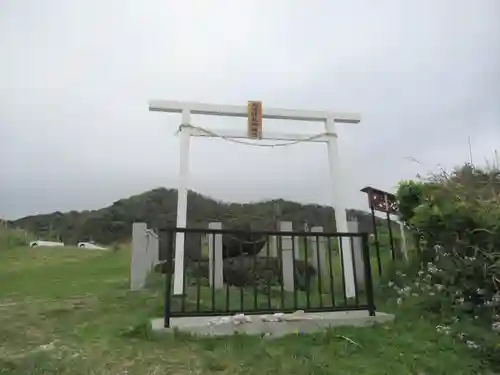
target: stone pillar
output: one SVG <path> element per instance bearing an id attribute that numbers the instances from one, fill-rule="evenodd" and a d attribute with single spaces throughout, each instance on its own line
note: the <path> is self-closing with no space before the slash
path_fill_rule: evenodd
<path id="1" fill-rule="evenodd" d="M 358 289 L 359 290 L 363 289 L 365 285 L 365 271 L 363 255 L 362 237 L 352 237 L 352 244 L 354 252 L 353 263 L 355 268 L 356 274 L 356 281 Z M 359 233 L 359 225 L 358 221 L 348 221 L 348 231 L 351 233 Z M 351 251 L 351 249 L 348 250 Z"/>
<path id="2" fill-rule="evenodd" d="M 299 259 L 300 259 L 300 243 L 304 241 L 304 237 L 302 238 L 296 236 L 295 238 L 294 236 L 294 256 L 296 260 Z M 310 253 L 311 252 L 308 252 L 308 257 Z M 292 230 L 293 232 L 293 229 Z"/>
<path id="3" fill-rule="evenodd" d="M 278 255 L 278 240 L 277 236 L 271 236 L 270 239 L 270 245 L 269 243 L 270 249 L 270 256 L 276 258 Z"/>
<path id="4" fill-rule="evenodd" d="M 290 292 L 294 292 L 294 260 L 292 236 L 281 236 L 281 241 L 278 241 L 281 243 L 282 265 L 282 272 L 283 286 L 285 291 Z M 289 232 L 293 231 L 293 222 L 280 222 L 279 228 L 281 232 Z"/>
<path id="5" fill-rule="evenodd" d="M 276 258 L 278 253 L 277 249 L 278 247 L 278 241 L 277 236 L 269 236 L 268 238 L 269 244 L 266 243 L 261 250 L 257 255 L 259 257 L 266 257 L 268 256 L 267 251 L 267 246 L 269 246 L 269 257 L 271 257 Z"/>
<path id="6" fill-rule="evenodd" d="M 147 258 L 149 262 L 149 268 L 148 273 L 159 261 L 159 239 L 157 233 L 150 229 L 148 230 L 147 231 Z"/>
<path id="7" fill-rule="evenodd" d="M 309 245 L 309 253 L 312 253 L 312 266 L 317 270 L 319 277 L 330 277 L 330 268 L 328 259 L 327 248 L 327 238 L 320 236 L 316 237 L 314 234 L 323 232 L 323 227 L 319 226 L 315 226 L 310 229 L 311 235 L 309 238 L 310 247 Z"/>
<path id="8" fill-rule="evenodd" d="M 146 223 L 136 223 L 138 222 L 132 224 L 132 244 L 131 265 L 130 290 L 141 290 L 145 285 L 148 269 L 148 260 L 146 251 L 147 247 L 147 232 L 146 234 L 147 227 Z"/>
<path id="9" fill-rule="evenodd" d="M 223 289 L 223 259 L 222 238 L 222 234 L 215 234 L 209 233 L 208 236 L 209 257 L 209 280 L 210 286 L 212 286 L 216 289 Z M 211 229 L 222 229 L 222 222 L 212 222 L 207 226 Z"/>
<path id="10" fill-rule="evenodd" d="M 208 251 L 208 234 L 204 234 L 200 236 L 200 243 L 201 249 L 199 258 L 200 260 L 204 258 Z"/>

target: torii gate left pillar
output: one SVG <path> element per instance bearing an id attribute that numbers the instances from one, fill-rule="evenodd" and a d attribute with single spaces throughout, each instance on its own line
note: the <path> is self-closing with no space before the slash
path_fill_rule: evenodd
<path id="1" fill-rule="evenodd" d="M 310 139 L 314 134 L 272 134 L 268 132 L 262 132 L 261 139 L 288 141 L 327 142 L 328 148 L 328 156 L 330 175 L 330 204 L 334 209 L 337 232 L 348 233 L 345 200 L 345 194 L 342 184 L 342 171 L 339 161 L 337 138 L 335 123 L 360 123 L 360 117 L 356 114 L 269 108 L 265 107 L 262 110 L 262 118 L 315 122 L 322 122 L 325 126 L 325 135 Z M 191 114 L 237 117 L 248 117 L 248 107 L 244 106 L 208 104 L 204 103 L 152 100 L 149 104 L 149 110 L 182 114 L 182 125 L 191 125 Z M 180 161 L 177 210 L 177 228 L 186 228 L 187 216 L 187 204 L 189 180 L 189 149 L 191 136 L 213 136 L 197 129 L 185 127 L 180 129 Z M 184 255 L 185 233 L 177 233 L 175 245 L 174 276 L 174 295 L 184 295 Z M 355 281 L 353 271 L 353 262 L 349 238 L 342 238 L 343 260 L 343 266 L 345 282 L 345 291 L 348 298 L 355 297 Z M 249 138 L 246 131 L 217 131 L 218 135 L 229 138 Z"/>

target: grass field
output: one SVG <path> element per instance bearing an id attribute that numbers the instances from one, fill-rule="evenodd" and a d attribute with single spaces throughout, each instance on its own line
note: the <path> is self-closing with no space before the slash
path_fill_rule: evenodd
<path id="1" fill-rule="evenodd" d="M 155 288 L 139 292 L 128 292 L 129 262 L 130 255 L 127 249 L 111 252 L 84 251 L 74 248 L 43 249 L 13 248 L 0 248 L 0 374 L 62 374 L 66 375 L 95 374 L 103 375 L 190 374 L 341 374 L 345 375 L 396 374 L 486 374 L 483 363 L 469 350 L 451 337 L 437 334 L 435 325 L 418 312 L 397 314 L 395 323 L 371 328 L 341 328 L 313 335 L 293 335 L 274 340 L 242 336 L 212 339 L 198 339 L 179 333 L 157 336 L 151 333 L 147 326 L 148 318 L 162 316 L 162 292 Z M 378 308 L 386 312 L 398 311 L 395 302 L 379 301 Z"/>

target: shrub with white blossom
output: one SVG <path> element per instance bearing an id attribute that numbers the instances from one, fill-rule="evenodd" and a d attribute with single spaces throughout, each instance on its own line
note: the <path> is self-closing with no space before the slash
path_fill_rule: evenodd
<path id="1" fill-rule="evenodd" d="M 402 219 L 415 233 L 419 240 L 420 248 L 419 258 L 420 269 L 408 290 L 409 285 L 401 285 L 397 287 L 399 305 L 414 293 L 422 293 L 426 307 L 430 312 L 449 317 L 452 325 L 462 317 L 470 316 L 471 320 L 495 333 L 500 333 L 500 171 L 496 169 L 481 169 L 466 165 L 449 174 L 444 172 L 419 181 L 405 181 L 401 183 L 397 193 Z M 481 349 L 500 364 L 500 335 L 494 335 L 492 341 L 484 347 L 471 337 L 468 332 L 458 332 L 457 336 L 471 349 Z M 441 324 L 436 328 L 440 333 L 449 334 L 453 328 Z"/>

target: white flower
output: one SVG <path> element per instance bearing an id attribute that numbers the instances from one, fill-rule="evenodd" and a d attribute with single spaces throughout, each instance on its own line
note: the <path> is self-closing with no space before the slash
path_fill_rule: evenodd
<path id="1" fill-rule="evenodd" d="M 500 322 L 494 322 L 492 325 L 492 330 L 495 332 L 500 333 Z"/>
<path id="2" fill-rule="evenodd" d="M 396 284 L 394 282 L 390 281 L 388 283 L 388 287 L 392 287 L 391 288 Z"/>
<path id="3" fill-rule="evenodd" d="M 439 291 L 441 291 L 445 289 L 444 285 L 440 284 L 435 284 L 435 288 Z"/>
<path id="4" fill-rule="evenodd" d="M 52 341 L 51 343 L 43 345 L 41 345 L 40 344 L 39 349 L 45 351 L 53 350 L 55 347 L 54 343 Z"/>
<path id="5" fill-rule="evenodd" d="M 485 293 L 484 289 L 477 288 L 479 289 L 476 290 L 477 294 L 482 295 Z"/>
<path id="6" fill-rule="evenodd" d="M 459 298 L 455 301 L 459 304 L 463 304 L 464 303 L 464 299 L 462 296 L 461 298 Z"/>
<path id="7" fill-rule="evenodd" d="M 431 269 L 430 272 L 430 273 L 434 274 L 438 272 L 438 269 L 435 267 Z"/>
<path id="8" fill-rule="evenodd" d="M 410 294 L 414 297 L 418 297 L 418 295 L 419 294 L 415 293 Z"/>
<path id="9" fill-rule="evenodd" d="M 399 290 L 398 289 L 398 294 L 403 295 L 409 296 L 411 291 L 411 287 L 407 286 L 403 288 Z"/>
<path id="10" fill-rule="evenodd" d="M 451 330 L 450 327 L 446 326 L 439 325 L 437 326 L 436 327 L 436 331 L 439 333 L 447 335 L 450 334 Z"/>
<path id="11" fill-rule="evenodd" d="M 424 271 L 420 270 L 421 271 L 418 271 L 417 275 L 421 277 L 422 276 L 424 275 Z"/>
<path id="12" fill-rule="evenodd" d="M 472 349 L 478 349 L 479 347 L 479 345 L 478 345 L 474 342 L 470 340 L 469 339 L 466 343 L 469 348 Z"/>
<path id="13" fill-rule="evenodd" d="M 464 333 L 461 333 L 457 334 L 457 336 L 459 339 L 464 340 L 466 336 L 466 334 Z"/>
<path id="14" fill-rule="evenodd" d="M 396 302 L 397 302 L 397 303 L 399 306 L 402 302 L 403 301 L 402 298 L 398 298 Z"/>
<path id="15" fill-rule="evenodd" d="M 433 296 L 436 294 L 433 292 L 429 292 L 429 296 Z"/>

